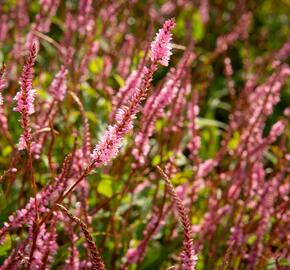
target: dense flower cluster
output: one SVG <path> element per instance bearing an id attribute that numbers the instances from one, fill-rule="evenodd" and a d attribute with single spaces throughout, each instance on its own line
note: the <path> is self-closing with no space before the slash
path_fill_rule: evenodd
<path id="1" fill-rule="evenodd" d="M 48 88 L 49 93 L 53 96 L 55 100 L 60 101 L 61 101 L 64 99 L 66 92 L 67 88 L 66 83 L 66 77 L 68 72 L 66 68 L 63 66 L 62 65 L 60 71 L 56 74 L 54 79 L 51 84 L 49 90 Z"/>
<path id="2" fill-rule="evenodd" d="M 156 36 L 154 41 L 151 45 L 151 58 L 152 62 L 159 62 L 161 65 L 168 66 L 170 55 L 172 54 L 171 50 L 172 46 L 170 42 L 172 38 L 171 29 L 175 26 L 175 22 L 172 20 L 167 20 L 164 24 L 163 28 L 159 30 L 159 31 Z"/>
<path id="3" fill-rule="evenodd" d="M 35 89 L 32 88 L 33 71 L 33 67 L 35 63 L 37 50 L 35 44 L 33 44 L 29 51 L 29 55 L 25 66 L 24 66 L 22 74 L 20 80 L 20 90 L 14 98 L 17 102 L 17 106 L 15 107 L 15 111 L 21 112 L 21 125 L 23 129 L 23 135 L 21 135 L 18 147 L 20 151 L 26 148 L 30 147 L 31 141 L 31 129 L 29 121 L 29 115 L 34 114 L 34 107 Z"/>
<path id="4" fill-rule="evenodd" d="M 171 79 L 169 79 L 160 91 L 160 93 L 148 100 L 144 108 L 143 115 L 143 127 L 140 132 L 136 135 L 135 140 L 136 148 L 132 152 L 132 153 L 140 165 L 144 165 L 145 162 L 144 157 L 146 157 L 150 149 L 149 140 L 154 130 L 154 126 L 156 121 L 158 117 L 162 116 L 164 107 L 170 103 L 176 94 L 178 89 L 176 85 L 178 83 Z"/>
<path id="5" fill-rule="evenodd" d="M 97 270 L 112 269 L 130 270 L 139 269 L 225 270 L 230 269 L 264 270 L 289 268 L 289 203 L 290 181 L 289 127 L 290 109 L 288 100 L 290 43 L 285 1 L 263 0 L 258 6 L 251 1 L 179 0 L 158 1 L 28 0 L 1 1 L 0 10 L 0 270 L 33 269 Z"/>

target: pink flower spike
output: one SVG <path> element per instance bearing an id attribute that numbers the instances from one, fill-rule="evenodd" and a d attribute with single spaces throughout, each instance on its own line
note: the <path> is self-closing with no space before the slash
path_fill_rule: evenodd
<path id="1" fill-rule="evenodd" d="M 199 177 L 204 177 L 210 173 L 216 165 L 216 161 L 212 159 L 209 159 L 200 164 L 198 168 L 197 175 Z"/>
<path id="2" fill-rule="evenodd" d="M 50 94 L 54 97 L 55 100 L 59 101 L 63 101 L 67 90 L 66 79 L 67 74 L 68 72 L 65 66 L 61 66 L 61 68 L 59 71 L 55 76 L 48 90 Z"/>
<path id="3" fill-rule="evenodd" d="M 24 100 L 23 95 L 24 94 L 20 91 L 15 95 L 14 100 L 17 101 L 17 105 L 16 108 L 14 108 L 15 111 L 22 112 L 24 108 L 26 109 L 28 114 L 30 115 L 34 113 L 34 107 L 35 91 L 36 93 L 35 89 L 30 89 L 30 90 L 27 94 L 26 98 Z"/>
<path id="4" fill-rule="evenodd" d="M 183 243 L 183 250 L 180 257 L 182 266 L 181 269 L 186 270 L 195 270 L 195 268 L 198 258 L 196 251 L 193 244 L 192 235 L 192 226 L 188 215 L 185 209 L 185 207 L 182 201 L 178 195 L 167 174 L 158 166 L 157 167 L 157 168 L 160 174 L 165 181 L 165 184 L 168 191 L 173 201 L 176 206 L 180 221 L 183 228 L 183 234 L 184 238 Z"/>
<path id="5" fill-rule="evenodd" d="M 0 106 L 3 105 L 3 101 L 2 90 L 5 88 L 6 84 L 6 80 L 4 79 L 5 69 L 6 68 L 4 64 L 3 64 L 2 68 L 0 70 Z"/>
<path id="6" fill-rule="evenodd" d="M 171 53 L 172 46 L 170 42 L 172 38 L 172 34 L 171 31 L 174 27 L 176 22 L 172 19 L 170 19 L 166 21 L 165 22 L 162 29 L 160 29 L 155 38 L 155 39 L 151 44 L 151 58 L 152 62 L 157 62 L 164 66 L 168 66 L 169 59 L 172 52 Z"/>
<path id="7" fill-rule="evenodd" d="M 133 121 L 139 109 L 140 104 L 145 98 L 149 89 L 153 74 L 156 69 L 156 65 L 152 64 L 149 69 L 146 67 L 143 68 L 143 78 L 140 87 L 136 87 L 133 92 L 131 98 L 130 102 L 128 106 L 124 106 L 117 111 L 116 117 L 116 121 L 115 125 L 110 125 L 107 129 L 104 135 L 94 149 L 91 158 L 95 166 L 98 167 L 104 164 L 107 164 L 112 158 L 116 157 L 122 145 L 122 141 L 124 137 L 133 127 Z"/>
<path id="8" fill-rule="evenodd" d="M 22 114 L 32 114 L 34 111 L 34 106 L 33 102 L 34 102 L 35 91 L 32 87 L 33 71 L 33 67 L 35 63 L 37 51 L 36 46 L 37 45 L 33 44 L 29 52 L 29 56 L 23 70 L 20 80 L 20 90 L 13 99 L 17 101 L 17 105 L 14 110 L 19 112 Z"/>
<path id="9" fill-rule="evenodd" d="M 20 151 L 25 148 L 29 148 L 31 143 L 31 131 L 29 115 L 34 113 L 34 103 L 35 91 L 32 87 L 33 73 L 33 67 L 36 61 L 37 49 L 35 44 L 33 44 L 30 49 L 28 58 L 24 67 L 22 73 L 20 80 L 20 90 L 13 99 L 17 101 L 17 105 L 14 110 L 20 112 L 21 116 L 21 126 L 23 130 L 18 147 Z"/>

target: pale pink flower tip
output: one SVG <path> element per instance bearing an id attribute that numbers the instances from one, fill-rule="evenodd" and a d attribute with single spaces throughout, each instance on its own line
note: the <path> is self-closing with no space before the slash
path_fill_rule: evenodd
<path id="1" fill-rule="evenodd" d="M 163 26 L 156 35 L 155 39 L 151 44 L 151 59 L 153 62 L 157 62 L 164 66 L 168 66 L 169 59 L 172 52 L 171 53 L 172 46 L 170 42 L 172 38 L 172 34 L 171 31 L 174 27 L 176 22 L 172 19 L 168 19 L 170 20 L 166 20 Z"/>

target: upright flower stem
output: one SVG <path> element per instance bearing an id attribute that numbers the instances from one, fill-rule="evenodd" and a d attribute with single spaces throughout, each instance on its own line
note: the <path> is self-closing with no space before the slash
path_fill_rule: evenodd
<path id="1" fill-rule="evenodd" d="M 65 192 L 60 194 L 48 213 L 40 221 L 38 220 L 37 189 L 34 177 L 31 151 L 32 141 L 30 122 L 29 115 L 34 112 L 34 95 L 35 91 L 32 87 L 33 70 L 33 66 L 35 62 L 36 54 L 36 44 L 32 45 L 29 56 L 23 70 L 20 82 L 22 87 L 15 97 L 18 103 L 16 108 L 21 114 L 21 125 L 23 129 L 23 134 L 20 138 L 20 141 L 18 146 L 19 150 L 26 149 L 28 153 L 28 166 L 32 179 L 32 186 L 35 193 L 35 219 L 32 230 L 33 237 L 29 258 L 28 269 L 31 269 L 32 265 L 34 250 L 36 249 L 37 239 L 42 225 L 51 217 L 53 212 L 57 209 L 62 201 L 72 193 L 82 180 L 86 178 L 95 167 L 100 167 L 113 159 L 118 153 L 123 139 L 133 127 L 133 121 L 136 115 L 139 111 L 141 102 L 145 99 L 148 93 L 154 73 L 157 69 L 157 63 L 167 67 L 171 53 L 171 46 L 170 41 L 172 37 L 171 31 L 175 24 L 173 20 L 167 20 L 159 31 L 151 45 L 151 64 L 147 67 L 144 66 L 142 71 L 143 75 L 140 85 L 134 87 L 129 104 L 121 107 L 116 114 L 116 123 L 108 127 L 103 137 L 95 147 L 91 155 L 91 161 L 81 174 Z M 67 71 L 63 68 L 57 77 L 60 81 L 56 84 L 59 92 L 60 87 L 63 94 L 66 90 L 63 82 Z M 60 99 L 64 98 L 62 93 Z M 127 189 L 124 189 L 122 196 Z"/>
<path id="2" fill-rule="evenodd" d="M 35 205 L 35 219 L 33 225 L 33 231 L 35 232 L 37 226 L 38 220 L 38 216 L 37 191 L 37 187 L 35 182 L 31 150 L 32 138 L 31 133 L 30 120 L 29 116 L 34 112 L 34 99 L 35 91 L 32 87 L 33 71 L 33 67 L 36 61 L 37 49 L 35 44 L 32 45 L 29 51 L 29 54 L 20 79 L 20 91 L 16 95 L 14 99 L 17 101 L 16 111 L 20 112 L 21 116 L 21 126 L 23 129 L 23 133 L 20 138 L 18 146 L 19 150 L 23 150 L 26 149 L 28 156 L 27 166 L 31 180 L 32 187 L 35 197 L 34 201 Z M 30 255 L 29 264 L 29 269 L 31 264 L 33 253 L 35 246 L 35 242 L 33 242 Z M 34 237 L 36 242 L 37 235 Z"/>
<path id="3" fill-rule="evenodd" d="M 85 237 L 85 239 L 87 243 L 91 259 L 92 264 L 92 268 L 90 269 L 97 270 L 104 270 L 105 266 L 102 260 L 99 252 L 93 238 L 90 233 L 88 228 L 86 224 L 80 219 L 71 214 L 63 205 L 57 203 L 57 207 L 72 220 L 78 224 L 80 226 L 83 233 Z"/>
<path id="4" fill-rule="evenodd" d="M 182 269 L 187 270 L 194 270 L 195 268 L 196 263 L 197 259 L 197 256 L 195 252 L 192 240 L 192 234 L 191 223 L 187 214 L 184 206 L 181 200 L 178 196 L 167 174 L 158 166 L 157 167 L 157 168 L 160 174 L 165 181 L 166 187 L 173 200 L 176 205 L 176 206 L 180 220 L 181 223 L 183 228 L 184 233 L 183 250 L 181 257 L 182 265 Z"/>

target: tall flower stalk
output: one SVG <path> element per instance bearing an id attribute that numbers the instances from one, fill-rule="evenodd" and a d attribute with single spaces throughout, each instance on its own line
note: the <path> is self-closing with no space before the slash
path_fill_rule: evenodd
<path id="1" fill-rule="evenodd" d="M 14 110 L 17 111 L 21 114 L 21 121 L 20 119 L 22 130 L 23 128 L 23 133 L 20 137 L 18 148 L 20 150 L 26 149 L 28 153 L 28 167 L 31 174 L 32 187 L 36 195 L 37 190 L 35 182 L 32 163 L 31 148 L 32 140 L 31 131 L 30 120 L 29 116 L 34 113 L 34 107 L 35 89 L 32 88 L 33 73 L 33 69 L 36 60 L 37 52 L 36 44 L 33 44 L 30 49 L 28 58 L 24 67 L 22 73 L 20 80 L 20 91 L 16 95 L 14 99 L 18 102 Z M 37 203 L 35 199 L 36 208 L 35 208 L 37 216 Z"/>
<path id="2" fill-rule="evenodd" d="M 225 4 L 214 5 L 207 0 L 193 1 L 180 0 L 156 1 L 31 0 L 18 0 L 13 4 L 0 4 L 0 111 L 0 251 L 0 270 L 24 269 L 28 270 L 58 268 L 66 270 L 77 269 L 119 269 L 123 270 L 147 268 L 194 269 L 203 266 L 209 269 L 262 269 L 269 264 L 281 269 L 289 255 L 289 202 L 290 180 L 289 128 L 290 110 L 287 101 L 290 71 L 288 61 L 290 54 L 290 39 L 285 31 L 274 32 L 264 19 L 256 25 L 257 17 L 266 16 L 269 8 L 258 10 L 259 6 L 245 4 L 246 1 L 234 1 L 230 8 Z M 279 6 L 279 14 L 270 13 L 278 27 L 283 28 L 284 1 L 276 1 Z M 41 47 L 41 55 L 37 56 L 37 78 L 33 77 L 37 46 Z M 171 16 L 179 19 L 172 40 L 175 21 L 163 19 Z M 156 165 L 168 164 L 159 176 Z M 11 237 L 14 245 L 7 250 Z M 156 23 L 161 25 L 154 35 Z M 8 66 L 1 68 L 3 61 Z"/>
<path id="3" fill-rule="evenodd" d="M 191 223 L 187 214 L 184 206 L 181 200 L 177 194 L 167 174 L 158 166 L 157 167 L 158 169 L 160 174 L 165 181 L 166 187 L 174 202 L 177 208 L 181 224 L 182 224 L 184 235 L 183 246 L 183 250 L 181 254 L 182 269 L 185 270 L 194 270 L 197 260 L 197 255 L 194 248 L 192 238 L 193 233 L 192 235 Z"/>
<path id="4" fill-rule="evenodd" d="M 5 69 L 5 65 L 2 65 L 1 69 L 0 70 L 0 106 L 3 105 L 3 97 L 2 92 L 3 90 L 6 85 L 5 78 L 4 80 Z"/>
<path id="5" fill-rule="evenodd" d="M 173 20 L 169 20 L 164 23 L 163 28 L 158 33 L 155 40 L 152 44 L 151 49 L 152 56 L 151 57 L 152 62 L 150 66 L 143 68 L 143 78 L 140 86 L 135 88 L 128 106 L 124 106 L 120 108 L 116 116 L 116 123 L 109 126 L 100 141 L 95 147 L 91 155 L 91 163 L 85 168 L 83 172 L 67 190 L 59 197 L 49 213 L 38 223 L 34 231 L 33 242 L 30 255 L 30 259 L 32 258 L 36 243 L 37 235 L 42 224 L 43 224 L 50 218 L 53 211 L 57 209 L 57 204 L 62 202 L 75 188 L 93 169 L 95 167 L 99 167 L 107 163 L 117 155 L 121 146 L 122 140 L 127 133 L 133 128 L 133 120 L 139 110 L 140 104 L 146 97 L 152 80 L 153 74 L 157 68 L 157 63 L 168 64 L 168 60 L 171 54 L 169 41 L 171 40 L 171 34 L 170 32 L 175 25 Z"/>
<path id="6" fill-rule="evenodd" d="M 29 50 L 29 54 L 20 79 L 20 91 L 16 95 L 14 99 L 17 101 L 17 105 L 14 110 L 19 112 L 21 115 L 21 126 L 23 130 L 23 133 L 20 138 L 18 146 L 19 150 L 27 149 L 28 153 L 30 150 L 32 141 L 31 134 L 31 129 L 29 116 L 34 113 L 34 109 L 35 89 L 32 88 L 33 72 L 33 67 L 35 63 L 36 59 L 37 51 L 36 46 L 34 43 Z"/>
<path id="7" fill-rule="evenodd" d="M 8 123 L 7 118 L 5 114 L 4 107 L 4 101 L 2 92 L 5 87 L 6 87 L 6 83 L 5 74 L 6 68 L 5 64 L 3 64 L 0 70 L 0 129 L 3 133 L 3 134 L 12 145 L 14 145 L 14 144 L 8 131 Z"/>
<path id="8" fill-rule="evenodd" d="M 133 127 L 133 121 L 140 108 L 140 104 L 146 97 L 152 80 L 153 74 L 157 69 L 157 63 L 164 63 L 165 59 L 169 59 L 171 52 L 168 48 L 170 47 L 169 42 L 171 38 L 171 31 L 175 24 L 173 20 L 167 20 L 162 28 L 157 35 L 155 40 L 152 44 L 151 51 L 155 56 L 151 59 L 152 61 L 149 67 L 143 67 L 143 78 L 139 87 L 135 88 L 128 106 L 124 106 L 117 112 L 115 124 L 108 127 L 100 141 L 95 147 L 91 155 L 91 161 L 81 174 L 67 190 L 59 197 L 49 213 L 40 221 L 37 227 L 39 229 L 44 222 L 51 217 L 52 212 L 57 209 L 57 204 L 61 203 L 76 187 L 82 180 L 86 178 L 91 171 L 96 167 L 99 167 L 111 161 L 119 152 L 123 138 Z M 159 50 L 159 55 L 155 53 Z M 168 43 L 164 42 L 166 39 Z"/>
<path id="9" fill-rule="evenodd" d="M 146 97 L 152 80 L 153 74 L 157 69 L 157 63 L 160 63 L 164 65 L 168 64 L 168 61 L 171 54 L 171 47 L 170 43 L 171 37 L 171 31 L 175 24 L 173 20 L 167 20 L 164 24 L 162 29 L 158 33 L 154 41 L 151 46 L 151 66 L 143 68 L 143 78 L 140 86 L 135 88 L 128 106 L 124 106 L 118 110 L 116 117 L 116 123 L 108 127 L 100 141 L 95 147 L 91 155 L 91 162 L 84 172 L 69 189 L 65 192 L 61 201 L 65 197 L 74 189 L 77 184 L 83 180 L 94 167 L 99 167 L 107 163 L 117 155 L 121 146 L 122 140 L 127 133 L 133 128 L 133 120 L 140 108 L 140 104 Z"/>
<path id="10" fill-rule="evenodd" d="M 105 266 L 102 260 L 93 238 L 89 231 L 89 230 L 87 226 L 82 220 L 77 217 L 73 215 L 63 206 L 59 204 L 58 203 L 58 208 L 73 221 L 77 223 L 80 227 L 85 237 L 86 243 L 87 243 L 92 265 L 91 269 L 98 270 L 104 270 Z"/>
<path id="11" fill-rule="evenodd" d="M 29 170 L 31 177 L 32 186 L 35 196 L 37 193 L 37 189 L 34 176 L 31 151 L 32 139 L 31 131 L 30 120 L 29 116 L 34 113 L 34 105 L 35 91 L 32 87 L 33 73 L 33 67 L 35 63 L 36 59 L 37 51 L 36 44 L 32 44 L 32 45 L 29 51 L 29 54 L 20 79 L 20 91 L 16 95 L 14 99 L 17 101 L 16 111 L 20 112 L 21 116 L 21 126 L 23 130 L 23 134 L 21 135 L 20 140 L 18 145 L 18 149 L 22 150 L 26 149 L 28 154 L 28 161 L 27 166 Z M 29 262 L 29 268 L 31 267 L 31 263 L 33 258 L 33 252 L 36 245 L 37 235 L 35 230 L 35 226 L 37 226 L 38 220 L 38 209 L 37 198 L 36 196 L 34 201 L 35 205 L 35 218 L 33 226 L 33 231 L 34 237 L 31 250 Z"/>

